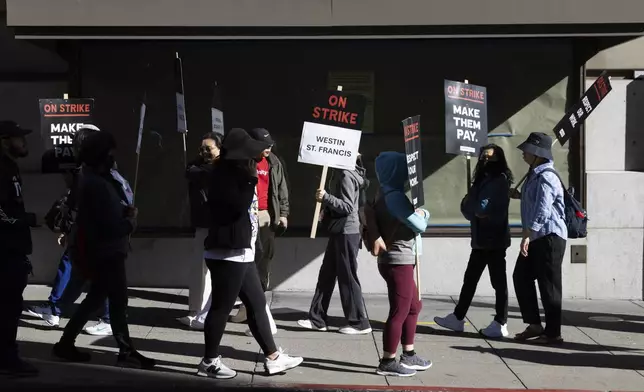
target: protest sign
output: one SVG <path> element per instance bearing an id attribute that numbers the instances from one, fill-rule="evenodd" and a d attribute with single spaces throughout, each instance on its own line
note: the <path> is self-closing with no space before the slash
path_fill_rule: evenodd
<path id="1" fill-rule="evenodd" d="M 355 170 L 355 166 L 360 143 L 361 135 L 360 131 L 308 122 L 305 122 L 303 128 L 298 162 L 313 164 L 323 166 L 327 166 L 340 169 Z"/>
<path id="2" fill-rule="evenodd" d="M 420 133 L 420 114 L 409 118 L 402 121 L 404 133 L 405 150 L 407 158 L 407 165 L 412 202 L 414 208 L 418 208 L 424 206 L 424 195 L 422 171 L 422 167 Z"/>
<path id="3" fill-rule="evenodd" d="M 216 81 L 215 83 L 213 93 L 213 98 L 211 106 L 211 128 L 212 132 L 219 133 L 223 138 L 224 134 L 224 122 L 223 117 L 221 92 Z"/>
<path id="4" fill-rule="evenodd" d="M 342 86 L 338 86 L 336 92 L 326 92 L 317 96 L 305 123 L 303 128 L 298 158 L 298 162 L 313 164 L 323 166 L 319 189 L 324 189 L 329 166 L 341 169 L 354 170 L 358 153 L 361 135 L 361 130 L 366 102 L 365 98 L 359 95 L 347 94 L 341 94 Z M 312 228 L 310 238 L 315 238 L 322 203 L 316 202 Z"/>
<path id="5" fill-rule="evenodd" d="M 577 132 L 583 123 L 593 111 L 612 89 L 607 73 L 604 70 L 593 84 L 584 94 L 578 102 L 569 109 L 565 115 L 555 127 L 554 132 L 557 139 L 562 146 L 568 141 L 573 134 Z"/>
<path id="6" fill-rule="evenodd" d="M 298 159 L 299 162 L 350 170 L 354 170 L 361 137 L 360 128 L 364 117 L 365 101 L 364 97 L 357 95 L 342 94 L 337 92 L 327 92 L 319 96 L 311 110 L 310 117 L 304 123 Z"/>
<path id="7" fill-rule="evenodd" d="M 57 173 L 75 168 L 77 164 L 73 149 L 73 140 L 75 133 L 85 125 L 93 125 L 93 119 L 94 99 L 39 99 L 41 122 L 41 130 L 42 138 L 45 144 L 45 152 L 42 158 L 42 173 Z"/>
<path id="8" fill-rule="evenodd" d="M 446 152 L 451 154 L 472 156 L 478 154 L 479 149 L 488 143 L 487 104 L 487 93 L 485 87 L 460 82 L 444 80 L 445 112 Z"/>
<path id="9" fill-rule="evenodd" d="M 312 108 L 308 121 L 316 123 L 357 130 L 361 130 L 364 119 L 364 114 L 366 106 L 366 100 L 363 96 L 355 94 L 344 94 L 338 91 L 325 92 L 318 95 Z"/>

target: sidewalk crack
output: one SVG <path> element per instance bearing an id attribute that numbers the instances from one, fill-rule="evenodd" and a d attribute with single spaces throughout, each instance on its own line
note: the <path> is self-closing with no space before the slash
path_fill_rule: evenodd
<path id="1" fill-rule="evenodd" d="M 495 354 L 503 363 L 506 367 L 515 377 L 521 384 L 525 388 L 523 389 L 528 389 L 527 385 L 523 381 L 519 376 L 510 366 L 497 350 L 484 335 L 480 334 L 482 338 Z M 466 316 L 467 321 L 478 331 L 478 330 L 470 318 Z M 456 301 L 452 295 L 450 297 L 456 306 L 457 304 L 457 299 Z"/>

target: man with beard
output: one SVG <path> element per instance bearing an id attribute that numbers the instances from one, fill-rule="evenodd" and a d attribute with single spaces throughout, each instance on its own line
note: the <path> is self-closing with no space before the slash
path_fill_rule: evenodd
<path id="1" fill-rule="evenodd" d="M 471 222 L 471 243 L 472 249 L 458 303 L 453 313 L 445 317 L 435 317 L 434 321 L 442 327 L 458 332 L 464 332 L 464 319 L 473 299 L 479 280 L 487 265 L 491 282 L 496 294 L 496 315 L 490 325 L 480 331 L 483 335 L 492 338 L 508 337 L 507 323 L 508 309 L 508 293 L 506 273 L 506 250 L 510 245 L 510 233 L 508 219 L 509 191 L 513 178 L 502 149 L 494 143 L 481 148 L 479 160 L 474 173 L 474 181 L 471 188 L 461 203 L 461 210 L 464 217 Z"/>
<path id="2" fill-rule="evenodd" d="M 28 276 L 32 271 L 32 267 L 28 257 L 32 252 L 32 241 L 30 228 L 36 226 L 36 215 L 25 212 L 21 187 L 22 183 L 16 160 L 28 156 L 28 151 L 25 136 L 32 131 L 21 128 L 17 123 L 10 121 L 0 121 L 0 128 L 0 297 L 3 301 L 5 315 L 0 325 L 0 373 L 15 376 L 33 376 L 38 374 L 38 370 L 30 364 L 25 362 L 19 358 L 16 341 L 19 320 L 23 307 L 23 292 L 28 282 Z"/>

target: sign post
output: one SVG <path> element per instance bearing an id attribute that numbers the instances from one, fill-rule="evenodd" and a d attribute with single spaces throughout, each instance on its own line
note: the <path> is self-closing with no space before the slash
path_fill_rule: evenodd
<path id="1" fill-rule="evenodd" d="M 69 99 L 68 94 L 64 94 L 64 99 L 39 99 L 41 122 L 41 134 L 45 144 L 45 152 L 42 158 L 42 173 L 59 173 L 69 170 L 74 169 L 77 165 L 73 147 L 73 140 L 75 133 L 85 125 L 93 125 L 94 99 Z"/>
<path id="2" fill-rule="evenodd" d="M 138 132 L 136 150 L 136 162 L 134 183 L 133 196 L 133 204 L 136 197 L 138 178 L 140 159 L 140 153 L 144 126 L 146 110 L 146 102 L 147 94 L 145 93 L 141 104 L 140 113 L 139 125 Z"/>
<path id="3" fill-rule="evenodd" d="M 323 166 L 319 189 L 324 188 L 329 167 L 341 169 L 355 170 L 356 161 L 361 137 L 361 130 L 366 104 L 365 97 L 358 95 L 341 94 L 342 86 L 337 86 L 337 92 L 327 92 L 317 100 L 312 109 L 311 116 L 311 121 L 304 122 L 298 158 L 298 162 L 306 163 Z M 316 202 L 315 210 L 310 238 L 315 238 L 321 209 L 321 202 Z"/>
<path id="4" fill-rule="evenodd" d="M 402 121 L 404 133 L 404 137 L 408 174 L 412 203 L 415 209 L 422 207 L 425 203 L 424 196 L 422 169 L 422 161 L 420 135 L 421 130 L 420 123 L 420 114 L 412 117 L 407 118 Z M 418 298 L 421 299 L 420 261 L 420 257 L 422 250 L 422 238 L 418 234 L 415 239 L 414 254 L 415 252 L 415 268 L 417 291 Z"/>
<path id="5" fill-rule="evenodd" d="M 179 56 L 178 52 L 176 52 L 175 67 L 175 92 L 176 98 L 177 120 L 177 131 L 182 134 L 183 144 L 184 166 L 187 166 L 187 158 L 186 135 L 188 131 L 187 126 L 186 110 L 185 105 L 184 85 L 183 81 L 182 64 L 181 58 Z"/>
<path id="6" fill-rule="evenodd" d="M 479 152 L 481 147 L 488 143 L 487 96 L 486 88 L 482 86 L 472 85 L 466 79 L 464 83 L 444 80 L 445 112 L 446 153 L 466 156 L 467 185 L 468 192 L 471 185 L 471 157 Z"/>
<path id="7" fill-rule="evenodd" d="M 219 134 L 223 137 L 225 132 L 223 115 L 223 111 L 221 93 L 217 82 L 215 82 L 213 90 L 213 99 L 211 107 L 211 123 L 212 125 L 211 130 Z"/>
<path id="8" fill-rule="evenodd" d="M 558 142 L 562 146 L 577 132 L 579 131 L 582 125 L 592 112 L 604 99 L 612 89 L 609 78 L 605 69 L 591 86 L 582 96 L 566 113 L 553 129 L 556 138 L 551 145 L 553 146 Z M 527 177 L 527 172 L 514 188 L 515 192 Z"/>

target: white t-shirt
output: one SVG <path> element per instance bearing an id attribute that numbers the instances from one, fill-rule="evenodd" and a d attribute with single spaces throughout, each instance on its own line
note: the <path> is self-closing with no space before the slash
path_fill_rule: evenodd
<path id="1" fill-rule="evenodd" d="M 251 224 L 251 239 L 250 248 L 242 249 L 213 249 L 205 250 L 203 255 L 204 259 L 223 260 L 244 263 L 249 263 L 254 262 L 255 254 L 255 246 L 258 234 L 259 227 L 257 187 L 256 186 L 254 196 L 248 211 Z"/>

